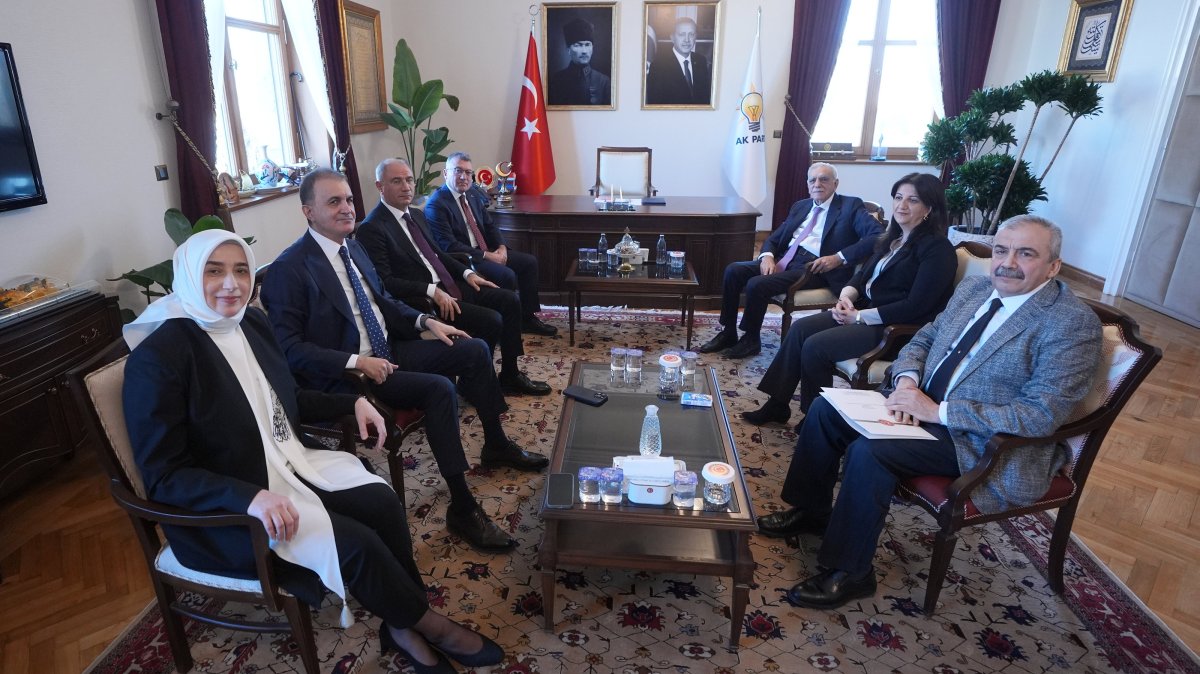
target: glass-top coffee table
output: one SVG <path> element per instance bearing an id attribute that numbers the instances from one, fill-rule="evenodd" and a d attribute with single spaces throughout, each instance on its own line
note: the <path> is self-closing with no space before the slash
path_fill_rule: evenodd
<path id="1" fill-rule="evenodd" d="M 545 524 L 540 553 L 546 630 L 554 627 L 555 570 L 560 566 L 594 566 L 732 577 L 733 594 L 730 606 L 730 647 L 736 649 L 755 566 L 748 539 L 757 526 L 713 369 L 698 367 L 691 390 L 713 395 L 713 407 L 684 407 L 678 402 L 657 399 L 658 366 L 645 366 L 641 384 L 610 382 L 609 364 L 576 362 L 569 383 L 605 392 L 610 398 L 601 407 L 590 407 L 566 397 L 551 459 L 550 471 L 576 474 L 581 466 L 611 466 L 613 457 L 638 454 L 638 444 L 645 405 L 657 404 L 662 428 L 663 455 L 683 460 L 698 475 L 705 462 L 724 461 L 735 468 L 731 503 L 720 509 L 680 509 L 669 504 L 664 506 L 632 504 L 626 497 L 621 504 L 582 504 L 577 497 L 570 508 L 547 508 L 544 501 L 540 512 Z"/>
<path id="2" fill-rule="evenodd" d="M 577 260 L 572 262 L 563 283 L 568 292 L 569 344 L 574 345 L 575 322 L 582 322 L 582 292 L 595 292 L 611 294 L 658 295 L 678 296 L 681 301 L 681 321 L 686 327 L 685 349 L 691 349 L 695 300 L 700 285 L 690 261 L 686 261 L 682 271 L 672 274 L 665 265 L 647 264 L 635 265 L 630 273 L 622 273 L 613 268 L 602 266 L 580 270 Z"/>

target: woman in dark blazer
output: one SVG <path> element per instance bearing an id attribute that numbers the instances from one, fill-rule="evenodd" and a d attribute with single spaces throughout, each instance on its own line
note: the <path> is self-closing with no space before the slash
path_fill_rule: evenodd
<path id="1" fill-rule="evenodd" d="M 347 590 L 368 610 L 384 619 L 380 634 L 383 650 L 403 651 L 419 672 L 454 672 L 445 655 L 473 668 L 501 662 L 504 652 L 492 641 L 429 609 L 424 582 L 415 562 L 403 503 L 388 484 L 367 470 L 353 454 L 329 450 L 299 432 L 297 424 L 354 414 L 364 440 L 370 426 L 383 430 L 383 420 L 365 398 L 298 389 L 264 314 L 248 307 L 254 271 L 253 253 L 238 236 L 219 229 L 194 234 L 174 254 L 174 293 L 155 301 L 124 333 L 132 352 L 126 364 L 123 400 L 130 441 L 150 499 L 199 511 L 224 510 L 247 513 L 259 519 L 271 538 L 273 561 L 281 586 L 312 605 L 319 604 L 326 589 L 342 598 L 344 627 L 354 620 L 345 605 Z M 243 528 L 163 529 L 179 561 L 190 568 L 234 576 L 255 577 L 249 532 Z"/>
<path id="2" fill-rule="evenodd" d="M 771 422 L 786 423 L 790 416 L 790 400 L 799 383 L 802 409 L 805 413 L 824 387 L 831 386 L 837 362 L 864 354 L 878 343 L 886 326 L 899 323 L 922 324 L 932 320 L 944 307 L 952 294 L 958 259 L 946 236 L 947 216 L 943 184 L 933 175 L 912 172 L 895 183 L 892 188 L 893 214 L 888 228 L 878 239 L 871 257 L 863 264 L 840 293 L 839 301 L 830 311 L 808 316 L 794 323 L 757 388 L 771 396 L 761 409 L 741 413 L 744 419 L 758 425 Z"/>

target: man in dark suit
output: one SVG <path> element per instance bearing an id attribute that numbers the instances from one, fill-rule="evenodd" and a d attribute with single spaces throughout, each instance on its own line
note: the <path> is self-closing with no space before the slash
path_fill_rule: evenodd
<path id="1" fill-rule="evenodd" d="M 498 343 L 503 357 L 499 379 L 502 390 L 508 394 L 547 395 L 552 389 L 544 382 L 531 380 L 518 369 L 518 358 L 524 355 L 520 301 L 514 291 L 503 289 L 438 248 L 421 211 L 409 208 L 414 195 L 413 173 L 405 160 L 387 158 L 377 166 L 376 173 L 381 200 L 359 227 L 356 237 L 366 250 L 389 293 L 412 307 L 420 309 L 432 305 L 441 320 L 483 338 L 493 350 Z"/>
<path id="2" fill-rule="evenodd" d="M 260 292 L 274 331 L 298 383 L 303 387 L 332 392 L 354 392 L 343 376 L 346 369 L 360 369 L 371 381 L 374 394 L 395 407 L 423 409 L 426 413 L 426 431 L 432 451 L 452 496 L 447 513 L 447 528 L 481 551 L 504 552 L 516 543 L 486 517 L 467 487 L 464 474 L 469 468 L 459 437 L 457 399 L 451 378 L 458 377 L 458 390 L 477 408 L 485 439 L 480 462 L 485 467 L 505 466 L 539 472 L 549 463 L 544 457 L 526 452 L 508 439 L 498 419 L 505 406 L 486 343 L 395 300 L 386 292 L 364 249 L 348 236 L 354 231 L 355 212 L 350 188 L 342 174 L 324 168 L 307 175 L 300 186 L 300 199 L 310 229 L 273 261 Z"/>
<path id="3" fill-rule="evenodd" d="M 423 211 L 439 248 L 450 254 L 462 253 L 471 257 L 478 272 L 504 289 L 517 291 L 521 302 L 521 328 L 524 332 L 547 336 L 554 336 L 558 329 L 541 321 L 536 314 L 541 309 L 538 288 L 539 268 L 537 258 L 530 254 L 508 248 L 488 206 L 487 196 L 474 186 L 474 173 L 470 155 L 457 151 L 448 157 L 444 171 L 445 183 L 429 199 Z"/>
<path id="4" fill-rule="evenodd" d="M 995 238 L 991 278 L 967 277 L 961 282 L 945 310 L 918 332 L 892 365 L 893 380 L 886 403 L 896 423 L 923 424 L 935 440 L 869 440 L 859 435 L 823 397 L 815 401 L 803 423 L 781 496 L 792 508 L 758 519 L 760 533 L 777 538 L 804 533 L 824 535 L 817 561 L 823 571 L 794 586 L 787 596 L 795 605 L 832 609 L 852 599 L 875 595 L 876 585 L 872 561 L 893 492 L 901 479 L 919 475 L 959 476 L 979 462 L 989 438 L 997 432 L 1032 438 L 1049 435 L 1064 423 L 1089 390 L 1101 349 L 1101 329 L 1096 314 L 1053 277 L 1060 271 L 1061 230 L 1047 220 L 1027 215 L 1011 218 L 1000 227 Z M 1055 473 L 1070 459 L 1069 450 L 1060 444 L 1020 447 L 1001 456 L 998 467 L 969 496 L 980 512 L 989 513 L 1034 503 L 1045 494 Z M 845 463 L 841 489 L 834 503 L 833 491 L 843 455 Z"/>
<path id="5" fill-rule="evenodd" d="M 578 17 L 570 20 L 563 27 L 564 38 L 570 62 L 566 67 L 551 74 L 548 79 L 547 103 L 551 105 L 611 105 L 611 87 L 610 78 L 605 74 L 596 70 L 592 65 L 594 42 L 594 28 L 590 22 Z"/>
<path id="6" fill-rule="evenodd" d="M 761 352 L 760 332 L 769 298 L 783 293 L 807 272 L 812 272 L 808 288 L 828 287 L 836 297 L 852 275 L 856 265 L 870 255 L 876 237 L 882 232 L 879 223 L 865 211 L 862 199 L 836 194 L 838 183 L 836 170 L 830 163 L 813 163 L 808 172 L 808 187 L 810 198 L 795 202 L 782 225 L 765 240 L 757 260 L 732 263 L 725 269 L 720 322 L 724 329 L 699 349 L 703 354 L 728 350 L 725 355 L 731 358 L 745 358 Z M 739 341 L 737 333 L 737 317 L 740 295 L 744 290 L 746 298 L 741 324 L 744 334 Z"/>
<path id="7" fill-rule="evenodd" d="M 711 67 L 706 58 L 695 51 L 697 31 L 697 25 L 693 19 L 684 17 L 677 20 L 671 35 L 672 49 L 655 56 L 647 72 L 646 85 L 646 104 L 699 104 L 708 105 L 711 101 Z"/>

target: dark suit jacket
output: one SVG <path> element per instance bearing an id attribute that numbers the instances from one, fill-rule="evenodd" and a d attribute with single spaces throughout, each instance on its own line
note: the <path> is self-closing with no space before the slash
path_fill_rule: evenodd
<path id="1" fill-rule="evenodd" d="M 827 285 L 836 295 L 847 283 L 854 272 L 854 267 L 870 255 L 877 236 L 881 234 L 880 224 L 866 212 L 861 199 L 836 193 L 829 203 L 820 249 L 822 256 L 841 252 L 847 263 L 822 275 Z M 772 253 L 778 261 L 786 252 L 790 241 L 813 207 L 813 199 L 805 199 L 796 202 L 791 208 L 783 224 L 779 227 L 764 241 L 761 253 Z"/>
<path id="2" fill-rule="evenodd" d="M 860 308 L 877 308 L 884 325 L 901 323 L 922 325 L 932 320 L 945 306 L 954 291 L 954 280 L 957 270 L 957 258 L 953 246 L 944 235 L 929 234 L 912 239 L 900 249 L 872 284 L 870 301 L 868 303 L 865 287 L 880 260 L 887 253 L 875 254 L 863 264 L 847 284 L 858 290 Z"/>
<path id="3" fill-rule="evenodd" d="M 1026 437 L 1047 436 L 1063 424 L 1090 387 L 1102 345 L 1101 326 L 1093 310 L 1078 300 L 1063 282 L 1053 279 L 1031 297 L 989 337 L 964 366 L 960 376 L 946 396 L 948 428 L 956 449 L 959 470 L 966 472 L 981 458 L 987 441 L 996 432 Z M 1046 492 L 1053 474 L 1067 461 L 1067 450 L 1060 445 L 1019 447 L 1004 454 L 986 482 L 971 492 L 971 499 L 982 512 L 989 513 L 1034 502 Z M 993 292 L 989 277 L 968 276 L 959 283 L 946 309 L 914 336 L 892 365 L 892 373 L 915 372 L 926 387 L 933 372 L 972 320 L 975 312 Z"/>
<path id="4" fill-rule="evenodd" d="M 342 378 L 349 355 L 359 352 L 360 337 L 348 299 L 331 264 L 310 232 L 306 232 L 298 240 L 282 252 L 271 265 L 260 293 L 276 337 L 300 386 L 326 391 L 349 391 Z M 346 243 L 353 261 L 362 273 L 368 287 L 384 317 L 385 326 L 392 341 L 420 338 L 415 324 L 420 312 L 392 297 L 384 288 L 367 254 L 358 242 L 348 238 Z"/>
<path id="5" fill-rule="evenodd" d="M 370 257 L 388 292 L 401 301 L 411 305 L 420 307 L 428 305 L 427 289 L 429 284 L 441 282 L 426 267 L 417 248 L 401 230 L 399 224 L 389 208 L 380 201 L 357 229 L 356 237 Z M 409 213 L 415 225 L 421 229 L 437 256 L 457 284 L 463 277 L 466 267 L 439 248 L 420 210 L 410 207 Z"/>
<path id="6" fill-rule="evenodd" d="M 551 74 L 548 79 L 547 103 L 551 105 L 609 105 L 611 100 L 611 84 L 608 76 L 591 67 L 585 77 L 581 66 L 573 63 L 564 68 Z"/>
<path id="7" fill-rule="evenodd" d="M 468 253 L 474 260 L 482 259 L 482 249 L 471 246 L 468 226 L 453 192 L 447 186 L 441 186 L 429 199 L 424 209 L 424 213 L 428 226 L 441 250 L 451 253 Z M 478 226 L 490 250 L 495 250 L 505 244 L 504 237 L 492 218 L 492 214 L 487 208 L 487 199 L 473 187 L 465 195 Z"/>
<path id="8" fill-rule="evenodd" d="M 681 66 L 671 47 L 654 59 L 647 73 L 646 86 L 646 104 L 711 104 L 711 66 L 703 55 L 693 51 L 691 55 L 693 82 L 693 86 L 689 89 Z"/>
<path id="9" fill-rule="evenodd" d="M 133 351 L 126 364 L 123 402 L 130 441 L 150 499 L 198 511 L 225 510 L 244 514 L 259 491 L 268 487 L 265 458 L 256 417 L 232 369 L 212 340 L 190 319 L 175 319 L 165 322 Z M 240 325 L 259 364 L 283 406 L 295 434 L 311 448 L 324 448 L 298 431 L 298 421 L 322 421 L 353 413 L 356 396 L 327 394 L 298 388 L 265 316 L 255 308 L 248 308 Z M 248 532 L 239 526 L 203 529 L 163 527 L 180 561 L 191 568 L 244 575 L 255 572 Z"/>

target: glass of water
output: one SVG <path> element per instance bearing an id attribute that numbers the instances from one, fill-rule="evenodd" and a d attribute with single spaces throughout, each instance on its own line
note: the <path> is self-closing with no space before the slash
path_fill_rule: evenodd
<path id="1" fill-rule="evenodd" d="M 626 382 L 641 382 L 642 372 L 643 351 L 639 349 L 628 349 L 626 359 L 625 376 Z"/>
<path id="2" fill-rule="evenodd" d="M 618 504 L 622 502 L 623 497 L 621 491 L 624 478 L 623 469 L 615 467 L 601 469 L 599 480 L 599 487 L 601 499 L 605 504 Z"/>
<path id="3" fill-rule="evenodd" d="M 671 275 L 680 276 L 684 273 L 685 263 L 685 255 L 684 251 L 670 251 L 668 254 L 668 270 Z"/>
<path id="4" fill-rule="evenodd" d="M 582 503 L 596 503 L 601 500 L 601 496 L 599 483 L 602 471 L 601 468 L 593 466 L 586 466 L 580 468 L 577 475 L 579 498 Z"/>
<path id="5" fill-rule="evenodd" d="M 698 480 L 696 474 L 692 471 L 685 471 L 675 471 L 673 478 L 673 503 L 676 507 L 690 509 L 694 507 Z"/>

